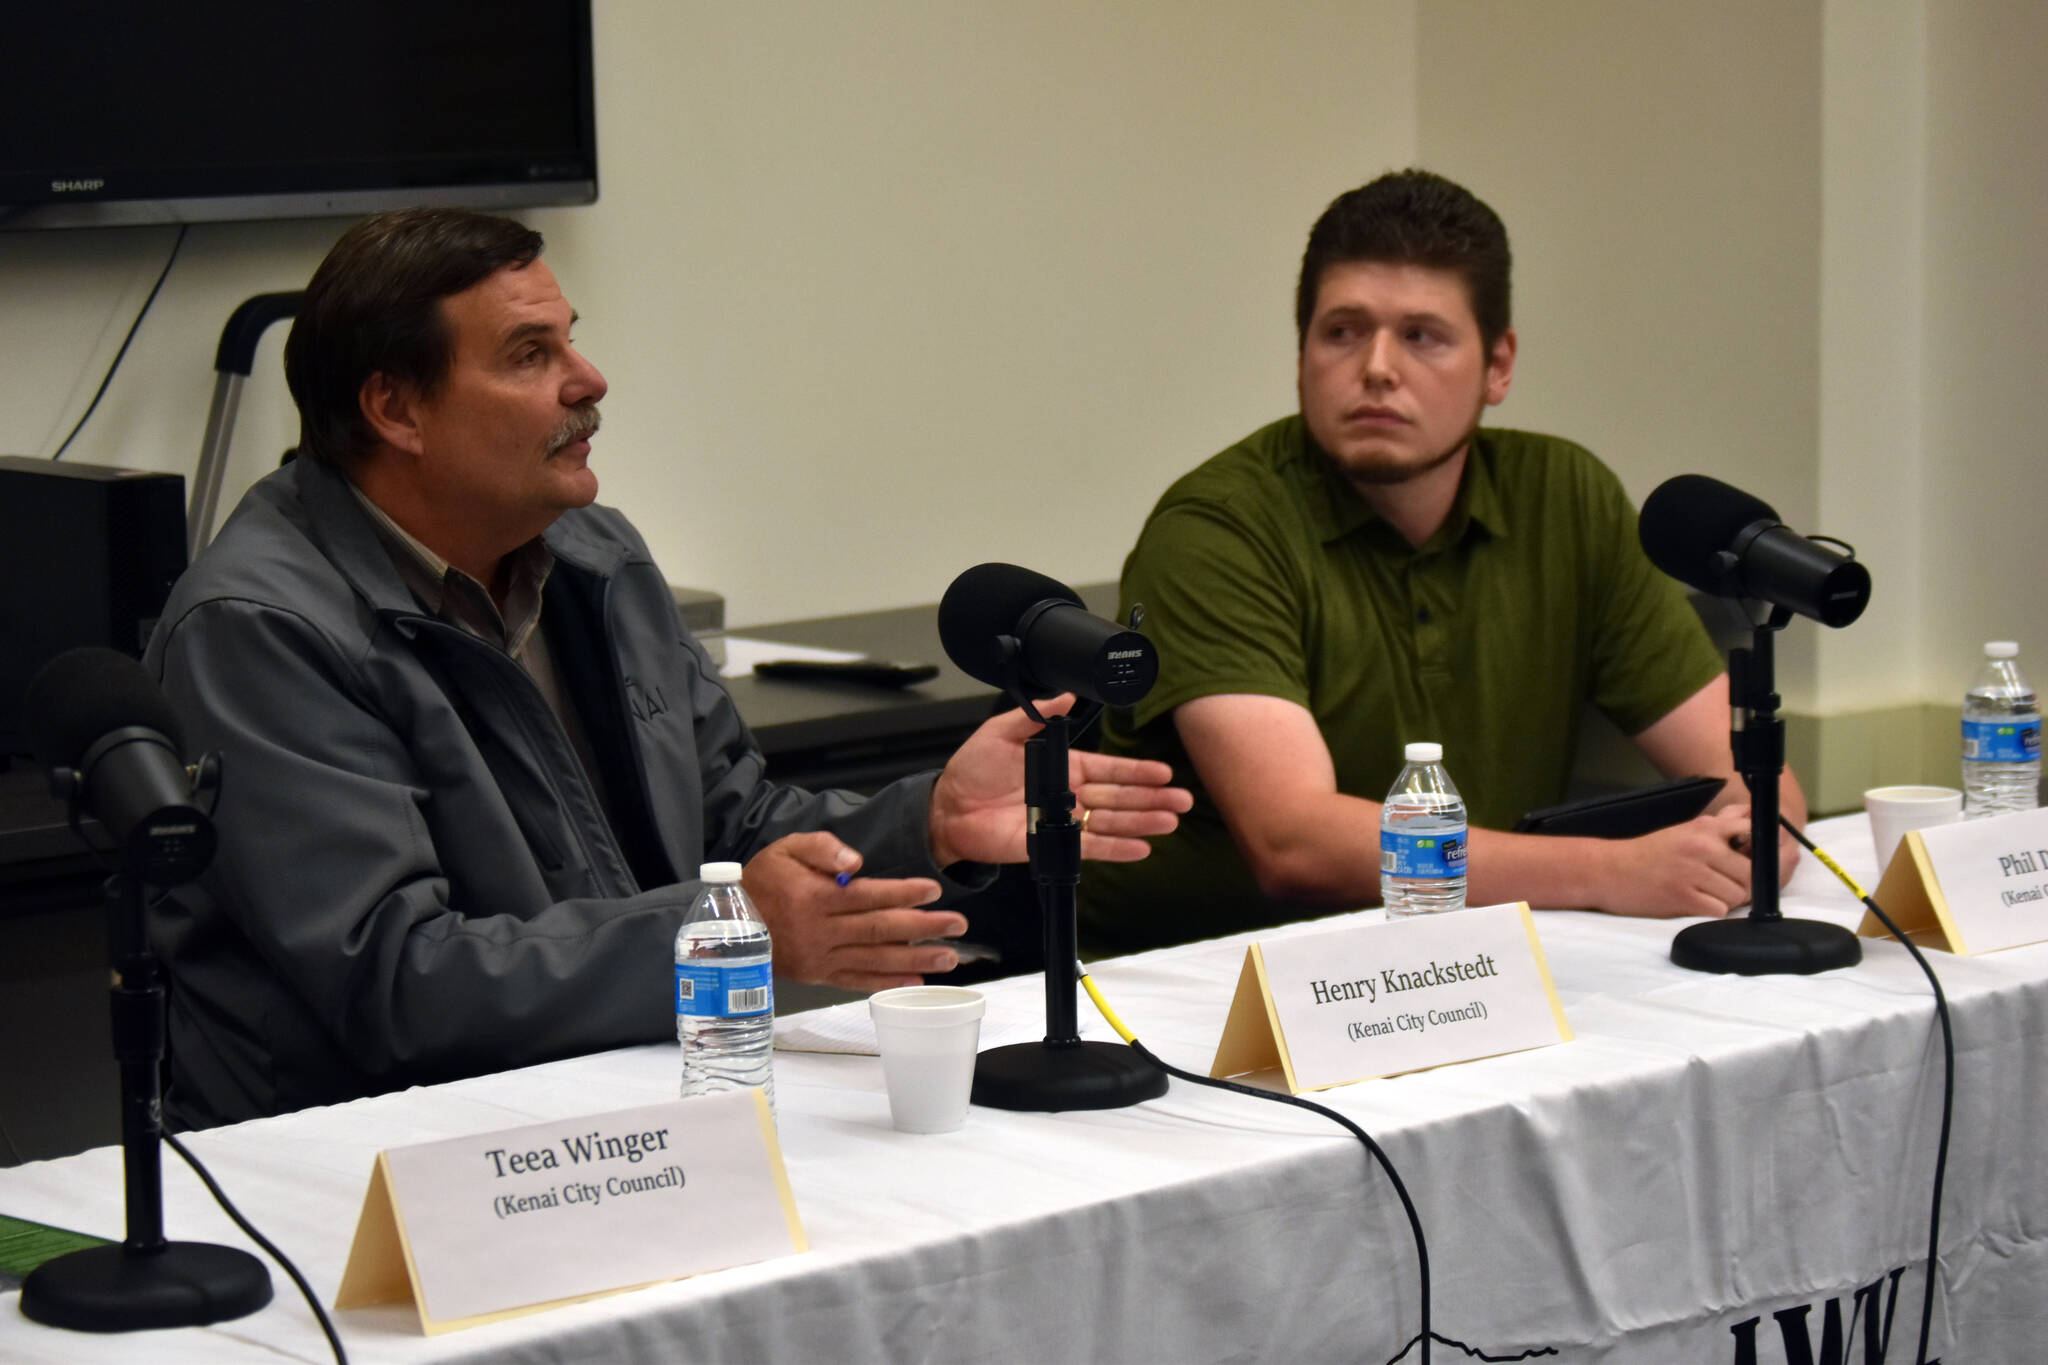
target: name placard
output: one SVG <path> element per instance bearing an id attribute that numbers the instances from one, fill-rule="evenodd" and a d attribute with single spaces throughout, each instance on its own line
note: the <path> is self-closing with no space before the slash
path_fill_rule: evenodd
<path id="1" fill-rule="evenodd" d="M 1277 1068 L 1291 1094 L 1547 1045 L 1572 1039 L 1527 904 L 1514 903 L 1355 925 L 1250 945 L 1210 1075 L 1224 1077 Z"/>
<path id="2" fill-rule="evenodd" d="M 386 1150 L 378 1155 L 335 1306 L 341 1308 L 410 1301 L 429 1335 L 623 1290 L 807 1249 L 764 1093 L 744 1090 Z"/>
<path id="3" fill-rule="evenodd" d="M 1975 955 L 2048 939 L 2048 807 L 1907 832 L 1873 897 L 1916 943 L 1943 948 L 1958 955 Z M 1877 917 L 1866 912 L 1858 933 L 1872 937 L 1888 936 Z"/>

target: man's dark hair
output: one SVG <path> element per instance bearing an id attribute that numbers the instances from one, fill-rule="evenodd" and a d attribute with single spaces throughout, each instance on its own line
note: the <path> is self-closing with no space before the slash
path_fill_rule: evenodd
<path id="1" fill-rule="evenodd" d="M 313 274 L 285 345 L 286 382 L 301 414 L 301 451 L 335 465 L 348 465 L 369 450 L 375 438 L 360 410 L 359 393 L 370 376 L 379 372 L 430 397 L 450 372 L 454 343 L 439 305 L 443 299 L 466 290 L 504 267 L 524 267 L 540 257 L 542 235 L 514 221 L 455 208 L 417 208 L 374 216 L 352 227 L 339 239 Z"/>
<path id="2" fill-rule="evenodd" d="M 1410 169 L 1388 173 L 1335 199 L 1314 225 L 1304 254 L 1296 301 L 1298 342 L 1305 341 L 1323 274 L 1333 265 L 1367 262 L 1422 266 L 1456 273 L 1464 282 L 1487 354 L 1510 326 L 1510 250 L 1504 225 L 1492 209 L 1458 184 L 1428 171 Z"/>

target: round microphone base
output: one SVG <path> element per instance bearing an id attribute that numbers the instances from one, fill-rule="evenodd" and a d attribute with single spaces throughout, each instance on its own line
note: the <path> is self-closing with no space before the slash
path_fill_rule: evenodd
<path id="1" fill-rule="evenodd" d="M 1746 975 L 1809 974 L 1855 965 L 1861 960 L 1861 942 L 1852 931 L 1826 922 L 1784 918 L 1743 918 L 1707 922 L 1685 928 L 1674 937 L 1669 956 L 1676 965 L 1697 971 Z"/>
<path id="2" fill-rule="evenodd" d="M 1044 1041 L 992 1048 L 978 1055 L 971 1095 L 972 1103 L 1005 1110 L 1048 1112 L 1126 1107 L 1165 1094 L 1168 1077 L 1126 1045 L 1091 1041 L 1060 1044 Z"/>
<path id="3" fill-rule="evenodd" d="M 25 1316 L 50 1326 L 101 1333 L 202 1325 L 244 1317 L 266 1306 L 273 1296 L 268 1270 L 252 1254 L 233 1248 L 197 1242 L 169 1242 L 152 1251 L 135 1251 L 118 1244 L 78 1250 L 47 1261 L 24 1279 L 19 1307 Z"/>

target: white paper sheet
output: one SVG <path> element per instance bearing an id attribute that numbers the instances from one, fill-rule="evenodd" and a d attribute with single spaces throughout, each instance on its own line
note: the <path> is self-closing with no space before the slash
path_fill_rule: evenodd
<path id="1" fill-rule="evenodd" d="M 879 1056 L 878 1043 L 865 999 L 776 1018 L 773 1047 L 780 1051 L 828 1053 Z M 1045 1036 L 1042 1024 L 1026 1025 L 1013 1021 L 1001 1022 L 984 1017 L 978 1050 L 1007 1044 L 1038 1041 Z"/>
<path id="2" fill-rule="evenodd" d="M 725 636 L 724 641 L 724 661 L 721 668 L 722 675 L 728 678 L 750 675 L 757 663 L 775 660 L 790 660 L 840 662 L 856 660 L 867 656 L 858 651 L 838 650 L 772 641 L 742 636 Z"/>

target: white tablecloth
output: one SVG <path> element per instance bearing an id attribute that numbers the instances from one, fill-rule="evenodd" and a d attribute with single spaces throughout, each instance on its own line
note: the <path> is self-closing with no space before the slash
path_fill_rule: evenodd
<path id="1" fill-rule="evenodd" d="M 1938 1041 L 1926 982 L 1897 945 L 1870 942 L 1861 966 L 1812 978 L 1702 977 L 1667 961 L 1674 923 L 1548 912 L 1537 919 L 1575 1042 L 1320 1094 L 1379 1138 L 1413 1191 L 1429 1236 L 1437 1330 L 1496 1357 L 1549 1346 L 1559 1361 L 1688 1361 L 1787 1360 L 1783 1332 L 1809 1335 L 1818 1359 L 1828 1314 L 1854 1320 L 1848 1362 L 1912 1360 L 1940 1090 Z M 1176 1082 L 1164 1098 L 1125 1110 L 1051 1115 L 974 1110 L 964 1131 L 925 1138 L 892 1132 L 875 1058 L 778 1054 L 780 1133 L 811 1252 L 431 1339 L 399 1308 L 336 1315 L 355 1361 L 1003 1361 L 1388 1360 L 1416 1330 L 1416 1259 L 1398 1202 L 1355 1140 L 1311 1114 Z M 1935 954 L 1957 1025 L 1957 1105 L 1932 1351 L 1951 1364 L 2048 1360 L 2048 944 L 1971 959 Z M 632 1049 L 205 1132 L 190 1139 L 245 1211 L 296 1258 L 327 1303 L 337 1287 L 375 1152 L 388 1146 L 654 1102 L 675 1093 L 674 1046 Z M 1171 1061 L 1206 1072 L 1248 941 L 1238 937 L 1099 964 L 1096 980 L 1139 1038 Z M 327 1360 L 314 1320 L 281 1273 L 273 1306 L 243 1322 L 136 1337 L 97 1337 L 42 1329 L 0 1301 L 0 1360 Z M 122 1227 L 118 1150 L 106 1150 L 0 1172 L 0 1212 L 117 1237 Z M 166 1221 L 172 1237 L 247 1244 L 168 1151 Z M 1856 905 L 1810 857 L 1786 897 L 1786 911 L 1854 925 Z M 1821 822 L 1815 832 L 1868 883 L 1872 858 L 1861 818 Z M 1887 1352 L 1870 1357 L 1856 1292 L 1875 1283 L 1896 1300 Z M 1038 1018 L 1042 991 L 1035 977 L 989 987 L 991 1019 Z M 1111 1038 L 1082 998 L 1085 1036 Z"/>

